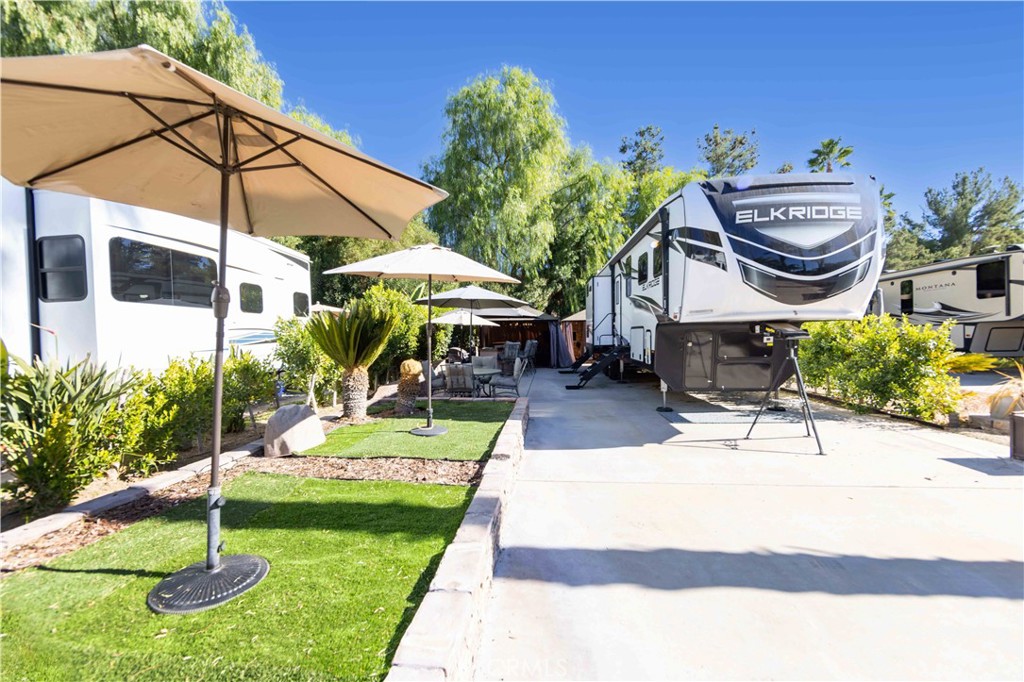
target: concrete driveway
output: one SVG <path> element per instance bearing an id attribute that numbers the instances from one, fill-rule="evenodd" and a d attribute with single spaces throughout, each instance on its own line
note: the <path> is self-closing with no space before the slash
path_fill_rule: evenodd
<path id="1" fill-rule="evenodd" d="M 795 414 L 772 415 L 745 441 L 750 408 L 685 402 L 685 396 L 669 394 L 678 415 L 660 415 L 657 383 L 616 385 L 602 376 L 578 393 L 563 390 L 574 378 L 540 370 L 530 390 L 531 418 L 526 455 L 503 522 L 500 557 L 476 667 L 478 679 L 1016 679 L 1024 678 L 1024 493 L 1024 465 L 1005 458 L 1009 447 L 899 421 L 821 413 L 819 426 L 827 456 L 820 457 Z"/>

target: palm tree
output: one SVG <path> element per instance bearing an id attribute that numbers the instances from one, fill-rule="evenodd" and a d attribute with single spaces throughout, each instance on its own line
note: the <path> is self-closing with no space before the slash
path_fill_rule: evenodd
<path id="1" fill-rule="evenodd" d="M 356 420 L 365 419 L 369 386 L 368 369 L 384 349 L 388 340 L 398 321 L 398 317 L 393 312 L 377 310 L 365 302 L 359 301 L 348 304 L 342 313 L 321 312 L 311 317 L 307 324 L 312 337 L 328 356 L 344 370 L 342 381 L 342 399 L 345 417 Z"/>
<path id="2" fill-rule="evenodd" d="M 853 148 L 849 146 L 841 146 L 841 138 L 831 138 L 822 141 L 817 149 L 812 151 L 812 156 L 807 162 L 811 172 L 833 172 L 833 166 L 839 168 L 850 167 L 850 163 L 847 159 L 853 152 Z"/>

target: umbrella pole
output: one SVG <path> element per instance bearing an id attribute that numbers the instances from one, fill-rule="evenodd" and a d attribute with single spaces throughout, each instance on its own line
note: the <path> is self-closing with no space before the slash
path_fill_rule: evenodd
<path id="1" fill-rule="evenodd" d="M 220 541 L 220 510 L 226 502 L 220 493 L 220 456 L 222 423 L 224 330 L 230 302 L 230 294 L 225 284 L 227 265 L 226 253 L 229 212 L 229 196 L 231 172 L 228 152 L 231 132 L 230 114 L 224 111 L 221 116 L 222 134 L 221 202 L 220 207 L 220 237 L 218 259 L 218 279 L 214 284 L 211 300 L 216 321 L 216 341 L 214 363 L 213 427 L 210 483 L 207 500 L 207 557 L 205 562 L 197 562 L 166 577 L 152 589 L 147 598 L 147 603 L 154 612 L 170 614 L 188 614 L 207 610 L 225 603 L 259 583 L 269 573 L 269 563 L 262 557 L 244 554 L 221 557 L 222 545 Z"/>
<path id="2" fill-rule="evenodd" d="M 433 422 L 432 395 L 433 372 L 432 367 L 432 275 L 428 275 L 428 321 L 426 326 L 428 366 L 431 370 L 426 378 L 428 399 L 427 418 L 427 426 L 412 429 L 410 433 L 420 436 L 438 436 L 447 433 L 447 427 L 435 426 Z"/>

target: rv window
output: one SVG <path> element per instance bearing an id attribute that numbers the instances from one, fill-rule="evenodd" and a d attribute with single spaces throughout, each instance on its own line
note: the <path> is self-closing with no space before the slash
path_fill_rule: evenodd
<path id="1" fill-rule="evenodd" d="M 900 283 L 900 313 L 909 315 L 914 313 L 913 302 L 913 280 L 905 280 Z"/>
<path id="2" fill-rule="evenodd" d="M 309 314 L 309 299 L 308 295 L 302 292 L 295 292 L 293 296 L 294 316 L 307 317 Z"/>
<path id="3" fill-rule="evenodd" d="M 663 252 L 659 245 L 654 249 L 653 256 L 653 277 L 660 277 L 662 274 L 662 270 Z"/>
<path id="4" fill-rule="evenodd" d="M 637 280 L 639 284 L 643 284 L 647 282 L 648 278 L 648 254 L 644 253 L 639 256 L 637 264 Z"/>
<path id="5" fill-rule="evenodd" d="M 632 257 L 630 256 L 625 259 L 624 264 L 624 274 L 629 278 L 632 274 Z"/>
<path id="6" fill-rule="evenodd" d="M 262 288 L 258 285 L 243 282 L 240 286 L 240 308 L 242 312 L 251 313 L 263 313 L 263 295 Z"/>
<path id="7" fill-rule="evenodd" d="M 977 298 L 987 298 L 1002 297 L 1006 295 L 1006 262 L 1002 260 L 979 264 L 977 270 Z"/>
<path id="8" fill-rule="evenodd" d="M 82 236 L 72 235 L 59 237 L 47 237 L 39 238 L 36 243 L 36 255 L 38 272 L 39 298 L 45 302 L 76 301 L 85 299 L 87 295 L 85 244 Z"/>
<path id="9" fill-rule="evenodd" d="M 211 307 L 212 282 L 217 278 L 215 262 L 210 258 L 167 248 L 144 242 L 122 238 L 114 238 L 109 241 L 110 259 L 111 293 L 114 299 L 119 301 L 189 307 Z"/>

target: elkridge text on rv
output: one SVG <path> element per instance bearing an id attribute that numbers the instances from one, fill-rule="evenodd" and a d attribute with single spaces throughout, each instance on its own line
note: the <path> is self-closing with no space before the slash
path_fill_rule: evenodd
<path id="1" fill-rule="evenodd" d="M 858 220 L 862 218 L 862 210 L 860 206 L 785 206 L 781 207 L 770 207 L 766 209 L 737 210 L 735 222 L 741 224 L 756 222 L 762 222 L 796 220 Z M 761 211 L 768 211 L 767 216 Z"/>

